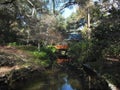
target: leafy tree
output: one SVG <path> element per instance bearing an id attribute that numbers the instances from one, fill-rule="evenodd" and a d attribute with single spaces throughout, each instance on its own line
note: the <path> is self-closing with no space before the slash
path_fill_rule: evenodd
<path id="1" fill-rule="evenodd" d="M 17 22 L 16 17 L 16 10 L 13 3 L 14 0 L 10 2 L 8 2 L 9 4 L 8 6 L 7 1 L 1 4 L 0 11 L 0 35 L 1 39 L 0 37 L 0 43 L 4 44 L 9 42 L 13 42 L 18 40 L 20 33 L 19 31 Z"/>
<path id="2" fill-rule="evenodd" d="M 120 17 L 119 18 L 120 11 L 119 9 L 115 9 L 114 7 L 110 10 L 109 11 L 110 14 L 107 16 L 103 17 L 102 21 L 101 22 L 92 32 L 93 42 L 94 44 L 93 49 L 94 47 L 93 53 L 94 51 L 95 55 L 97 55 L 101 57 L 102 53 L 104 50 L 109 53 L 109 48 L 114 46 L 118 47 L 118 46 L 118 43 L 120 43 L 120 35 L 119 37 L 120 31 L 120 25 L 118 17 L 119 19 Z M 118 49 L 118 53 L 120 52 L 119 49 L 119 47 Z M 115 55 L 118 56 L 119 56 L 119 54 Z M 106 54 L 108 53 L 103 53 Z"/>

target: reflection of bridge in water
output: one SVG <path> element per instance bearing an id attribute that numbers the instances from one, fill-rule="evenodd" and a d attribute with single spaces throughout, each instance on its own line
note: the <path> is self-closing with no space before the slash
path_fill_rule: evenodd
<path id="1" fill-rule="evenodd" d="M 64 44 L 59 44 L 54 47 L 58 50 L 56 50 L 57 62 L 59 64 L 66 62 L 69 62 L 70 60 L 70 59 L 67 54 L 67 52 L 68 48 L 69 48 L 67 44 L 66 43 Z"/>

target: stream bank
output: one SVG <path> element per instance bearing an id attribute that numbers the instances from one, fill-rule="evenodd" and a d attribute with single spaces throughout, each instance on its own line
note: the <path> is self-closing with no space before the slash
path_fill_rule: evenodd
<path id="1" fill-rule="evenodd" d="M 52 89 L 56 89 L 52 87 L 55 86 L 57 90 L 63 84 L 63 80 L 64 76 L 68 76 L 67 80 L 69 81 L 69 84 L 66 85 L 72 85 L 70 86 L 76 89 L 77 90 L 81 90 L 79 89 L 86 90 L 101 90 L 105 89 L 106 90 L 110 90 L 108 86 L 108 83 L 102 78 L 97 76 L 91 77 L 91 82 L 90 80 L 91 86 L 89 89 L 89 75 L 82 69 L 77 67 L 71 66 L 70 66 L 67 64 L 60 66 L 56 64 L 56 66 L 52 68 L 48 68 L 42 67 L 39 65 L 35 66 L 37 65 L 30 64 L 28 67 L 28 65 L 24 65 L 26 62 L 28 58 L 24 58 L 27 56 L 24 53 L 13 48 L 7 48 L 3 51 L 6 51 L 0 53 L 0 70 L 2 71 L 3 68 L 3 72 L 1 72 L 0 77 L 0 90 L 32 90 L 32 88 L 38 88 L 34 90 L 38 90 L 50 90 L 47 88 L 47 89 L 45 88 L 49 86 L 51 87 L 48 87 Z M 4 67 L 6 67 L 7 65 L 6 72 L 5 71 Z M 15 55 L 17 52 L 17 56 Z"/>
<path id="2" fill-rule="evenodd" d="M 1 76 L 0 77 L 0 90 L 18 90 L 22 87 L 24 87 L 20 85 L 24 85 L 25 82 L 30 82 L 35 79 L 36 79 L 42 75 L 45 76 L 41 73 L 45 70 L 43 68 L 39 67 L 28 67 L 26 68 L 22 68 L 17 70 L 13 70 L 8 73 L 9 74 L 5 74 Z"/>
<path id="3" fill-rule="evenodd" d="M 0 90 L 52 90 L 50 89 L 55 90 L 53 89 L 57 90 L 61 88 L 65 85 L 69 86 L 74 89 L 79 90 L 104 90 L 110 90 L 107 83 L 106 84 L 105 80 L 99 77 L 92 77 L 91 82 L 91 88 L 89 88 L 89 78 L 88 76 L 83 70 L 79 69 L 79 70 L 75 68 L 67 66 L 62 66 L 62 67 L 51 69 L 44 69 L 40 67 L 32 67 L 22 68 L 18 70 L 14 70 L 10 72 L 11 73 L 5 75 L 1 77 L 0 76 L 0 81 L 1 87 L 0 85 Z M 64 80 L 65 77 L 68 82 L 67 84 Z"/>

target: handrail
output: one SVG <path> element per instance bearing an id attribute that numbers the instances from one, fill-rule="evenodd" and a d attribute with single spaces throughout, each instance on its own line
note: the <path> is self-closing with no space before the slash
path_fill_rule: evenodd
<path id="1" fill-rule="evenodd" d="M 55 48 L 58 49 L 68 49 L 68 45 L 56 45 Z"/>

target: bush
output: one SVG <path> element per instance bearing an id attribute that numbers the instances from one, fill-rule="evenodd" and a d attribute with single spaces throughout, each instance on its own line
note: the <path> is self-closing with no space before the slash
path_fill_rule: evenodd
<path id="1" fill-rule="evenodd" d="M 8 46 L 17 46 L 17 43 L 15 42 L 10 42 L 12 43 L 8 43 Z"/>
<path id="2" fill-rule="evenodd" d="M 83 41 L 79 42 L 75 42 L 71 44 L 70 43 L 70 48 L 68 54 L 69 56 L 70 54 L 70 57 L 73 57 L 71 58 L 76 60 L 74 60 L 75 62 L 76 63 L 81 63 L 86 61 L 87 60 L 90 49 L 91 45 L 92 45 L 90 41 Z"/>
<path id="3" fill-rule="evenodd" d="M 115 57 L 119 56 L 120 52 L 120 49 L 119 44 L 117 45 L 112 45 L 109 47 L 103 50 L 103 54 L 106 55 L 113 56 L 117 56 Z"/>
<path id="4" fill-rule="evenodd" d="M 41 52 L 37 51 L 34 51 L 33 54 L 35 58 L 40 59 L 48 59 L 47 53 L 42 51 Z"/>
<path id="5" fill-rule="evenodd" d="M 41 65 L 45 67 L 48 67 L 50 64 L 51 63 L 50 60 L 43 60 L 45 61 L 41 61 L 40 64 Z"/>

